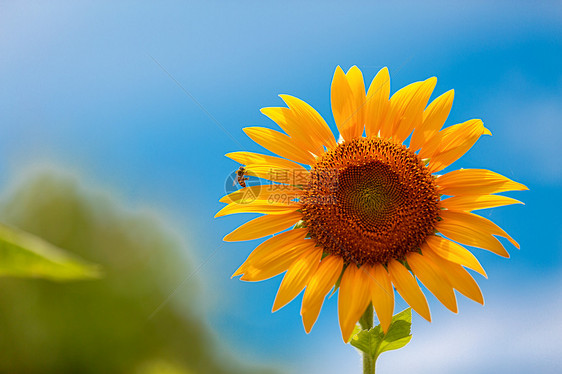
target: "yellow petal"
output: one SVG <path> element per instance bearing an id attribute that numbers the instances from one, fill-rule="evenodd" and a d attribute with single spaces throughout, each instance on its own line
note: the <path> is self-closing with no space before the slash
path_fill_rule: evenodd
<path id="1" fill-rule="evenodd" d="M 450 90 L 437 98 L 424 110 L 423 117 L 423 121 L 420 127 L 414 129 L 409 147 L 414 152 L 418 150 L 431 138 L 436 134 L 437 134 L 444 124 L 450 112 L 453 102 L 454 94 L 454 90 Z"/>
<path id="2" fill-rule="evenodd" d="M 436 181 L 439 187 L 439 192 L 444 195 L 480 195 L 504 192 L 514 190 L 527 190 L 528 188 L 522 184 L 513 181 L 508 178 L 489 170 L 481 169 L 460 169 L 445 174 L 438 177 Z"/>
<path id="3" fill-rule="evenodd" d="M 231 214 L 240 213 L 257 213 L 274 215 L 275 214 L 285 214 L 293 212 L 301 208 L 300 204 L 289 202 L 290 203 L 282 202 L 278 203 L 259 200 L 255 200 L 246 204 L 232 203 L 224 207 L 218 212 L 216 213 L 215 218 Z"/>
<path id="4" fill-rule="evenodd" d="M 303 121 L 303 119 L 296 116 L 296 113 L 289 108 L 279 107 L 271 107 L 267 108 L 262 108 L 261 112 L 279 125 L 292 139 L 296 139 L 299 145 L 303 146 L 309 152 L 319 155 L 323 151 L 322 144 L 315 138 L 311 137 L 307 127 L 308 123 Z"/>
<path id="5" fill-rule="evenodd" d="M 480 134 L 481 132 L 485 130 L 481 120 L 473 119 L 468 121 L 450 126 L 436 133 L 423 144 L 419 154 L 420 158 L 431 158 L 443 151 L 459 145 L 460 142 L 469 138 L 472 133 Z"/>
<path id="6" fill-rule="evenodd" d="M 288 269 L 279 288 L 272 310 L 274 312 L 284 306 L 295 298 L 302 290 L 317 270 L 322 256 L 323 250 L 319 247 L 312 247 L 305 252 L 297 259 L 296 259 Z"/>
<path id="7" fill-rule="evenodd" d="M 263 201 L 269 203 L 277 203 L 288 204 L 293 203 L 296 198 L 302 196 L 303 192 L 301 188 L 289 185 L 271 184 L 264 184 L 259 192 L 255 198 L 255 200 Z M 249 199 L 245 201 L 247 203 L 251 202 Z"/>
<path id="8" fill-rule="evenodd" d="M 508 253 L 499 241 L 494 237 L 488 233 L 480 231 L 468 226 L 450 219 L 443 215 L 441 215 L 442 220 L 437 223 L 436 229 L 445 236 L 459 243 L 484 249 L 504 257 L 509 257 Z"/>
<path id="9" fill-rule="evenodd" d="M 282 215 L 265 215 L 252 220 L 244 224 L 225 236 L 223 240 L 229 242 L 251 240 L 274 234 L 284 230 L 296 224 L 300 220 L 302 219 L 302 213 L 297 211 Z"/>
<path id="10" fill-rule="evenodd" d="M 397 143 L 402 143 L 412 132 L 415 127 L 421 126 L 423 119 L 424 110 L 435 87 L 437 80 L 434 76 L 422 82 L 419 88 L 402 109 L 401 118 L 394 125 L 394 133 L 393 137 Z M 391 106 L 392 104 L 392 98 L 391 100 Z"/>
<path id="11" fill-rule="evenodd" d="M 323 117 L 311 106 L 305 102 L 295 97 L 288 95 L 279 95 L 291 110 L 294 113 L 295 119 L 309 134 L 313 140 L 317 141 L 328 148 L 332 148 L 336 145 L 336 141 L 332 132 Z"/>
<path id="12" fill-rule="evenodd" d="M 434 235 L 429 235 L 426 240 L 426 243 L 430 250 L 441 257 L 447 260 L 469 268 L 476 271 L 486 277 L 487 277 L 486 273 L 481 265 L 472 253 L 462 246 L 442 237 Z M 426 254 L 423 251 L 422 254 Z"/>
<path id="13" fill-rule="evenodd" d="M 269 165 L 257 164 L 249 164 L 244 167 L 248 176 L 249 175 L 279 183 L 293 185 L 302 185 L 307 183 L 309 178 L 309 171 L 303 168 L 280 168 Z"/>
<path id="14" fill-rule="evenodd" d="M 388 264 L 388 270 L 393 284 L 402 297 L 417 313 L 428 321 L 431 321 L 431 317 L 429 307 L 426 299 L 415 279 L 411 274 L 401 263 L 396 260 L 391 260 Z"/>
<path id="15" fill-rule="evenodd" d="M 483 126 L 482 120 L 478 119 L 472 119 L 467 121 L 448 127 L 440 132 L 441 138 L 437 151 L 439 153 L 452 149 L 466 142 L 466 139 L 474 136 L 478 137 L 484 134 L 491 135 L 488 129 Z"/>
<path id="16" fill-rule="evenodd" d="M 513 204 L 523 204 L 523 203 L 515 199 L 509 197 L 496 195 L 466 195 L 464 196 L 460 196 L 448 198 L 441 201 L 441 206 L 444 208 L 455 211 L 464 211 L 469 212 L 474 210 L 491 208 Z"/>
<path id="17" fill-rule="evenodd" d="M 380 70 L 372 81 L 366 96 L 365 115 L 365 125 L 367 137 L 375 137 L 377 136 L 389 108 L 390 80 L 388 69 L 385 67 Z"/>
<path id="18" fill-rule="evenodd" d="M 281 266 L 280 263 L 294 260 L 306 249 L 315 247 L 315 241 L 304 238 L 308 233 L 306 229 L 302 228 L 300 229 L 293 229 L 279 234 L 267 240 L 254 249 L 245 261 L 233 275 L 233 277 L 246 273 L 258 272 L 262 272 L 270 268 L 281 268 L 286 265 Z M 286 270 L 288 266 L 278 272 Z"/>
<path id="19" fill-rule="evenodd" d="M 346 76 L 342 69 L 338 66 L 335 71 L 331 87 L 331 102 L 334 119 L 340 133 L 344 140 L 350 140 L 354 138 L 354 133 L 356 125 L 354 122 L 354 109 L 356 105 L 351 87 L 350 87 Z"/>
<path id="20" fill-rule="evenodd" d="M 484 302 L 481 290 L 476 282 L 468 272 L 461 266 L 455 263 L 446 260 L 439 256 L 429 249 L 429 248 L 425 242 L 421 247 L 422 252 L 427 259 L 435 264 L 446 276 L 451 286 L 467 297 L 483 305 Z"/>
<path id="21" fill-rule="evenodd" d="M 456 223 L 457 225 L 466 226 L 474 231 L 478 231 L 490 235 L 495 235 L 503 237 L 509 240 L 516 248 L 520 248 L 519 244 L 501 228 L 491 221 L 485 218 L 471 213 L 446 211 L 444 210 L 439 213 L 441 217 L 451 223 Z"/>
<path id="22" fill-rule="evenodd" d="M 306 244 L 294 246 L 288 246 L 283 253 L 278 252 L 277 256 L 267 261 L 254 261 L 245 267 L 240 280 L 252 282 L 261 281 L 274 277 L 285 271 L 304 253 L 309 249 L 314 247 L 314 243 L 310 244 Z"/>
<path id="23" fill-rule="evenodd" d="M 276 252 L 283 252 L 288 247 L 304 244 L 309 242 L 305 238 L 309 231 L 305 228 L 298 228 L 286 231 L 266 240 L 253 250 L 246 261 L 246 262 L 254 260 L 257 261 L 268 260 L 276 256 Z"/>
<path id="24" fill-rule="evenodd" d="M 322 260 L 317 270 L 308 283 L 303 298 L 301 312 L 304 326 L 307 333 L 310 332 L 317 319 L 326 295 L 335 284 L 339 277 L 343 268 L 343 259 L 340 257 L 329 255 Z"/>
<path id="25" fill-rule="evenodd" d="M 364 124 L 364 114 L 366 101 L 365 86 L 363 75 L 357 66 L 352 66 L 346 74 L 347 81 L 352 92 L 354 102 L 353 107 L 352 120 L 354 127 L 353 126 L 351 137 L 356 138 L 363 136 Z"/>
<path id="26" fill-rule="evenodd" d="M 418 253 L 412 252 L 406 258 L 408 264 L 418 279 L 436 296 L 438 300 L 450 310 L 456 314 L 458 311 L 456 300 L 452 287 L 447 280 L 446 276 L 430 261 Z"/>
<path id="27" fill-rule="evenodd" d="M 261 127 L 248 127 L 243 129 L 246 134 L 255 142 L 274 153 L 291 160 L 305 164 L 313 164 L 315 161 L 315 157 L 309 152 L 301 148 L 299 144 L 292 138 L 280 132 L 274 130 Z"/>
<path id="28" fill-rule="evenodd" d="M 396 125 L 402 120 L 405 110 L 413 97 L 422 85 L 424 83 L 420 81 L 412 83 L 395 92 L 390 99 L 388 111 L 384 121 L 381 126 L 380 131 L 380 136 L 387 139 L 393 137 L 395 134 Z"/>
<path id="29" fill-rule="evenodd" d="M 441 170 L 448 166 L 463 155 L 474 145 L 481 135 L 487 134 L 491 135 L 488 129 L 485 128 L 481 120 L 470 120 L 463 123 L 451 126 L 437 134 L 434 138 L 440 138 L 439 144 L 435 153 L 430 156 L 429 170 L 433 173 Z M 425 146 L 420 152 L 420 156 L 423 158 L 422 152 L 424 152 Z"/>
<path id="30" fill-rule="evenodd" d="M 355 264 L 350 264 L 344 272 L 340 285 L 338 303 L 338 312 L 342 337 L 345 342 L 348 342 L 350 338 L 356 323 L 365 311 L 370 302 L 371 296 L 371 289 L 370 285 L 371 281 L 367 272 L 365 269 L 358 269 Z"/>
<path id="31" fill-rule="evenodd" d="M 218 201 L 229 204 L 248 204 L 253 202 L 262 204 L 269 203 L 285 203 L 294 199 L 302 195 L 303 191 L 301 188 L 289 185 L 273 184 L 263 184 L 259 185 L 242 188 L 230 194 L 225 196 Z"/>
<path id="32" fill-rule="evenodd" d="M 258 196 L 262 191 L 266 187 L 263 185 L 258 185 L 254 186 L 250 186 L 242 188 L 231 193 L 221 198 L 219 202 L 230 204 L 230 203 L 234 203 L 245 204 L 252 201 L 256 200 Z"/>
<path id="33" fill-rule="evenodd" d="M 275 168 L 292 170 L 307 171 L 304 167 L 298 164 L 291 161 L 273 156 L 264 155 L 250 152 L 239 151 L 241 152 L 235 152 L 227 153 L 226 156 L 239 163 L 243 165 L 266 165 Z"/>
<path id="34" fill-rule="evenodd" d="M 377 264 L 368 268 L 372 282 L 371 287 L 371 299 L 383 331 L 386 333 L 391 323 L 394 310 L 394 292 L 388 272 L 381 264 Z"/>

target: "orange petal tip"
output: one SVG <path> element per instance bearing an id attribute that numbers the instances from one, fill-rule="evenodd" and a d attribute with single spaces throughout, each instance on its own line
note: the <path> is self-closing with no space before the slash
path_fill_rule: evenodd
<path id="1" fill-rule="evenodd" d="M 216 218 L 221 217 L 225 215 L 223 211 L 225 210 L 223 209 L 227 207 L 226 206 L 224 207 L 215 214 L 214 218 Z"/>
<path id="2" fill-rule="evenodd" d="M 236 240 L 231 240 L 231 234 L 227 234 L 223 239 L 224 242 L 233 242 Z"/>
<path id="3" fill-rule="evenodd" d="M 239 268 L 236 272 L 232 274 L 231 279 L 232 279 L 237 276 L 243 275 L 243 270 L 242 270 Z"/>
<path id="4" fill-rule="evenodd" d="M 434 77 L 431 77 L 425 80 L 428 82 L 431 82 L 434 86 L 437 82 L 437 77 L 433 76 Z"/>

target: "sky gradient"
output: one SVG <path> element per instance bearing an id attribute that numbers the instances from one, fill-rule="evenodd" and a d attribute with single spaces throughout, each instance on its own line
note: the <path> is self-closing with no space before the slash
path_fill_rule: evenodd
<path id="1" fill-rule="evenodd" d="M 433 316 L 431 325 L 414 314 L 412 342 L 404 349 L 383 355 L 378 363 L 381 374 L 409 369 L 417 373 L 555 373 L 562 364 L 562 325 L 556 316 L 562 305 L 562 226 L 561 211 L 562 171 L 559 142 L 562 137 L 562 2 L 495 2 L 399 2 L 394 5 L 376 5 L 371 2 L 284 2 L 270 5 L 263 2 L 161 2 L 157 3 L 113 2 L 0 2 L 0 181 L 5 188 L 30 169 L 51 165 L 79 175 L 86 183 L 112 192 L 128 206 L 155 210 L 184 236 L 207 298 L 201 307 L 218 335 L 232 346 L 240 357 L 278 365 L 290 373 L 323 373 L 360 372 L 360 359 L 354 349 L 342 343 L 337 320 L 336 298 L 327 301 L 311 334 L 305 334 L 300 318 L 300 298 L 272 315 L 271 308 L 281 277 L 254 284 L 229 278 L 259 241 L 222 244 L 222 237 L 249 218 L 249 214 L 215 219 L 228 175 L 239 167 L 223 154 L 240 150 L 264 152 L 241 132 L 244 126 L 277 127 L 258 111 L 262 107 L 283 105 L 277 94 L 292 94 L 310 103 L 335 128 L 330 108 L 330 84 L 335 67 L 359 66 L 368 84 L 380 68 L 389 66 L 392 92 L 414 81 L 436 76 L 438 81 L 433 98 L 454 87 L 455 101 L 447 125 L 481 117 L 494 136 L 484 137 L 463 157 L 449 168 L 487 168 L 527 185 L 531 191 L 506 194 L 527 204 L 481 211 L 520 242 L 520 251 L 503 241 L 512 257 L 508 260 L 480 251 L 475 252 L 490 278 L 477 277 L 487 303 L 483 307 L 459 296 L 459 315 L 450 314 L 432 295 L 428 297 Z M 407 306 L 399 300 L 396 312 Z M 171 299 L 170 308 L 183 301 Z"/>

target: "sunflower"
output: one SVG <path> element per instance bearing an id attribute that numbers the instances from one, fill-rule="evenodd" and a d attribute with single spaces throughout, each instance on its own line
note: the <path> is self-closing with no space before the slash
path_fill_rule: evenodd
<path id="1" fill-rule="evenodd" d="M 325 298 L 330 291 L 338 289 L 338 316 L 343 339 L 348 342 L 356 323 L 371 302 L 384 332 L 388 330 L 394 310 L 394 289 L 422 317 L 431 322 L 428 303 L 417 279 L 446 307 L 456 313 L 457 305 L 454 290 L 483 305 L 483 295 L 467 268 L 487 277 L 478 259 L 462 245 L 484 249 L 504 257 L 510 256 L 496 236 L 506 238 L 519 249 L 519 244 L 495 223 L 471 211 L 518 203 L 515 199 L 495 194 L 507 191 L 528 189 L 523 185 L 486 169 L 460 169 L 441 175 L 436 174 L 465 154 L 482 135 L 492 135 L 477 118 L 442 129 L 453 102 L 454 90 L 446 92 L 427 105 L 436 83 L 435 77 L 408 85 L 390 96 L 390 79 L 387 67 L 379 71 L 366 92 L 362 72 L 355 65 L 346 73 L 337 66 L 331 86 L 331 107 L 340 136 L 338 142 L 320 114 L 304 101 L 288 95 L 280 95 L 287 107 L 263 108 L 262 113 L 278 124 L 285 133 L 262 127 L 250 127 L 243 130 L 252 140 L 280 157 L 247 152 L 229 152 L 226 156 L 244 165 L 247 174 L 272 181 L 269 185 L 248 186 L 221 198 L 227 204 L 216 216 L 238 213 L 258 213 L 265 214 L 242 225 L 226 236 L 225 241 L 251 240 L 276 234 L 260 244 L 234 274 L 244 281 L 262 281 L 286 271 L 274 302 L 273 311 L 283 307 L 304 290 L 301 313 L 305 330 L 309 332 L 317 319 Z"/>

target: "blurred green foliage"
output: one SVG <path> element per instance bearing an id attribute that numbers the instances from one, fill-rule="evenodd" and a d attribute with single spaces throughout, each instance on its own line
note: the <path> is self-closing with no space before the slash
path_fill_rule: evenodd
<path id="1" fill-rule="evenodd" d="M 97 278 L 101 275 L 98 266 L 89 264 L 40 238 L 17 228 L 0 223 L 0 276 L 30 277 L 45 278 L 58 281 L 68 281 Z"/>
<path id="2" fill-rule="evenodd" d="M 155 217 L 123 210 L 110 198 L 85 191 L 73 178 L 50 173 L 43 173 L 29 179 L 12 193 L 0 206 L 0 219 L 37 235 L 93 263 L 100 264 L 104 274 L 102 279 L 67 283 L 57 283 L 39 279 L 0 278 L 0 373 L 136 373 L 140 374 L 243 373 L 270 373 L 274 371 L 238 362 L 208 326 L 202 312 L 188 306 L 198 304 L 197 275 L 179 288 L 172 301 L 149 318 L 169 294 L 194 270 L 185 254 L 190 250 Z M 183 308 L 173 301 L 181 299 Z"/>

